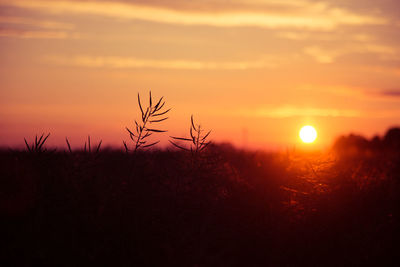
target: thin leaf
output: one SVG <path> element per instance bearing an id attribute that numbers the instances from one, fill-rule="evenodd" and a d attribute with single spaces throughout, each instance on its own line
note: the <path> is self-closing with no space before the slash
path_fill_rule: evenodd
<path id="1" fill-rule="evenodd" d="M 202 139 L 203 141 L 208 137 L 211 132 L 211 129 Z"/>
<path id="2" fill-rule="evenodd" d="M 193 115 L 191 115 L 191 123 L 194 130 L 197 131 L 197 130 L 194 124 Z"/>
<path id="3" fill-rule="evenodd" d="M 155 120 L 150 120 L 150 123 L 159 122 L 163 121 L 169 118 L 167 116 L 166 118 Z"/>
<path id="4" fill-rule="evenodd" d="M 42 141 L 39 145 L 38 149 L 40 150 L 50 135 L 50 132 Z M 41 138 L 40 139 L 41 141 Z"/>
<path id="5" fill-rule="evenodd" d="M 149 101 L 150 105 L 149 105 L 151 108 L 152 104 L 152 98 L 151 91 L 149 91 Z"/>
<path id="6" fill-rule="evenodd" d="M 163 98 L 162 96 L 157 103 L 154 108 L 155 110 L 156 112 L 157 110 L 157 109 L 161 102 Z"/>
<path id="7" fill-rule="evenodd" d="M 193 129 L 191 126 L 190 131 L 190 136 L 191 134 L 193 144 L 196 144 L 196 138 L 193 133 Z"/>
<path id="8" fill-rule="evenodd" d="M 135 119 L 136 129 L 137 133 L 139 133 L 139 126 L 136 120 Z"/>
<path id="9" fill-rule="evenodd" d="M 169 141 L 170 143 L 176 147 L 183 150 L 188 151 L 190 150 L 186 148 L 178 145 L 178 144 L 175 143 L 170 140 Z"/>
<path id="10" fill-rule="evenodd" d="M 159 143 L 161 141 L 156 141 L 156 142 L 146 145 L 143 146 L 143 148 L 146 148 L 154 145 Z"/>
<path id="11" fill-rule="evenodd" d="M 123 141 L 123 144 L 125 148 L 126 154 L 127 152 L 128 154 L 129 150 L 125 141 Z"/>
<path id="12" fill-rule="evenodd" d="M 130 129 L 126 127 L 126 129 L 129 133 L 131 137 L 131 140 L 133 135 L 135 138 L 135 135 Z"/>
<path id="13" fill-rule="evenodd" d="M 88 145 L 89 153 L 91 153 L 91 146 L 90 139 L 90 135 L 88 135 Z"/>
<path id="14" fill-rule="evenodd" d="M 204 146 L 203 145 L 200 149 L 200 151 L 204 150 L 211 142 L 206 143 Z"/>
<path id="15" fill-rule="evenodd" d="M 142 114 L 142 118 L 144 113 L 143 110 L 143 109 L 141 105 L 140 96 L 138 92 L 138 103 Z"/>
<path id="16" fill-rule="evenodd" d="M 156 132 L 168 132 L 166 130 L 162 130 L 154 129 L 147 128 L 146 127 L 147 131 Z"/>
<path id="17" fill-rule="evenodd" d="M 72 151 L 71 146 L 67 137 L 66 138 L 66 142 L 70 153 L 72 153 Z"/>
<path id="18" fill-rule="evenodd" d="M 99 152 L 102 142 L 102 141 L 101 139 L 97 147 L 96 152 L 97 154 Z"/>
<path id="19" fill-rule="evenodd" d="M 25 143 L 29 152 L 31 152 L 31 149 L 26 139 L 24 138 Z"/>
<path id="20" fill-rule="evenodd" d="M 38 141 L 37 138 L 37 134 L 35 137 L 35 147 L 37 148 L 41 143 L 42 139 L 44 135 L 44 133 L 43 132 L 39 139 Z"/>
<path id="21" fill-rule="evenodd" d="M 154 116 L 160 116 L 165 114 L 171 110 L 172 109 L 169 109 L 161 113 L 155 114 L 152 115 Z"/>
<path id="22" fill-rule="evenodd" d="M 141 138 L 144 139 L 152 135 L 154 133 L 149 132 L 145 132 L 147 133 Z"/>
<path id="23" fill-rule="evenodd" d="M 156 109 L 154 110 L 157 111 L 158 111 L 162 109 L 165 104 L 165 102 L 164 102 Z"/>
<path id="24" fill-rule="evenodd" d="M 142 122 L 145 123 L 145 121 L 149 112 L 149 108 L 146 109 L 146 113 L 145 113 L 143 117 L 142 115 Z"/>
<path id="25" fill-rule="evenodd" d="M 177 137 L 169 136 L 172 138 L 178 140 L 188 141 L 192 141 L 192 139 L 187 138 Z"/>

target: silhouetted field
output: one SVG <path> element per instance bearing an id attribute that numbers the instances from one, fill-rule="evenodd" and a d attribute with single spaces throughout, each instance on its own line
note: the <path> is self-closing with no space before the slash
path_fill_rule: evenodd
<path id="1" fill-rule="evenodd" d="M 400 187 L 400 146 L 399 129 L 392 129 L 383 138 L 365 139 L 355 135 L 339 138 L 330 153 L 306 153 L 294 151 L 280 154 L 244 151 L 228 145 L 211 145 L 196 155 L 186 151 L 153 151 L 130 153 L 112 150 L 63 152 L 59 151 L 36 152 L 4 150 L 0 152 L 0 217 L 1 241 L 0 266 L 247 266 L 398 266 Z"/>

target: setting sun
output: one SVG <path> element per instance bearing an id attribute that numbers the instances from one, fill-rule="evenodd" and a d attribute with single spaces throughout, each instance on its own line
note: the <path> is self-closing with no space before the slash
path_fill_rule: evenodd
<path id="1" fill-rule="evenodd" d="M 302 127 L 299 133 L 300 139 L 305 143 L 310 143 L 314 142 L 317 137 L 317 132 L 313 126 L 311 126 L 307 125 Z"/>

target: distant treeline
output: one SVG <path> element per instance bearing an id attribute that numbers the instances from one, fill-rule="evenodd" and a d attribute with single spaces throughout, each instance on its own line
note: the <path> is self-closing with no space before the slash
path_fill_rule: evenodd
<path id="1" fill-rule="evenodd" d="M 351 134 L 346 136 L 342 136 L 337 139 L 333 145 L 333 149 L 343 155 L 349 155 L 361 153 L 370 153 L 382 151 L 391 151 L 395 152 L 400 150 L 400 128 L 390 128 L 383 137 L 375 136 L 370 139 L 368 139 L 360 135 Z"/>

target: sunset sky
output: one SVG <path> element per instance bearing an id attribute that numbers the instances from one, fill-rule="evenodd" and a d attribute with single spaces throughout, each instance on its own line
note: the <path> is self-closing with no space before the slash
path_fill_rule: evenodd
<path id="1" fill-rule="evenodd" d="M 283 149 L 301 145 L 297 134 L 302 125 L 311 124 L 318 130 L 318 138 L 314 146 L 322 148 L 330 145 L 339 134 L 357 133 L 370 137 L 376 134 L 382 135 L 389 127 L 400 125 L 400 2 L 396 0 L 209 0 L 200 1 L 172 0 L 85 1 L 81 0 L 52 1 L 39 0 L 0 0 L 0 146 L 22 146 L 24 137 L 29 139 L 43 132 L 51 132 L 49 145 L 64 146 L 66 135 L 71 141 L 72 148 L 82 146 L 88 133 L 96 143 L 102 138 L 104 144 L 122 147 L 122 141 L 129 138 L 125 126 L 131 127 L 139 115 L 137 92 L 146 100 L 150 89 L 155 98 L 164 96 L 168 107 L 172 108 L 167 121 L 159 125 L 169 133 L 159 136 L 165 145 L 169 135 L 188 136 L 191 114 L 204 128 L 212 130 L 211 139 L 218 142 L 229 141 L 240 147 L 267 149 Z"/>

